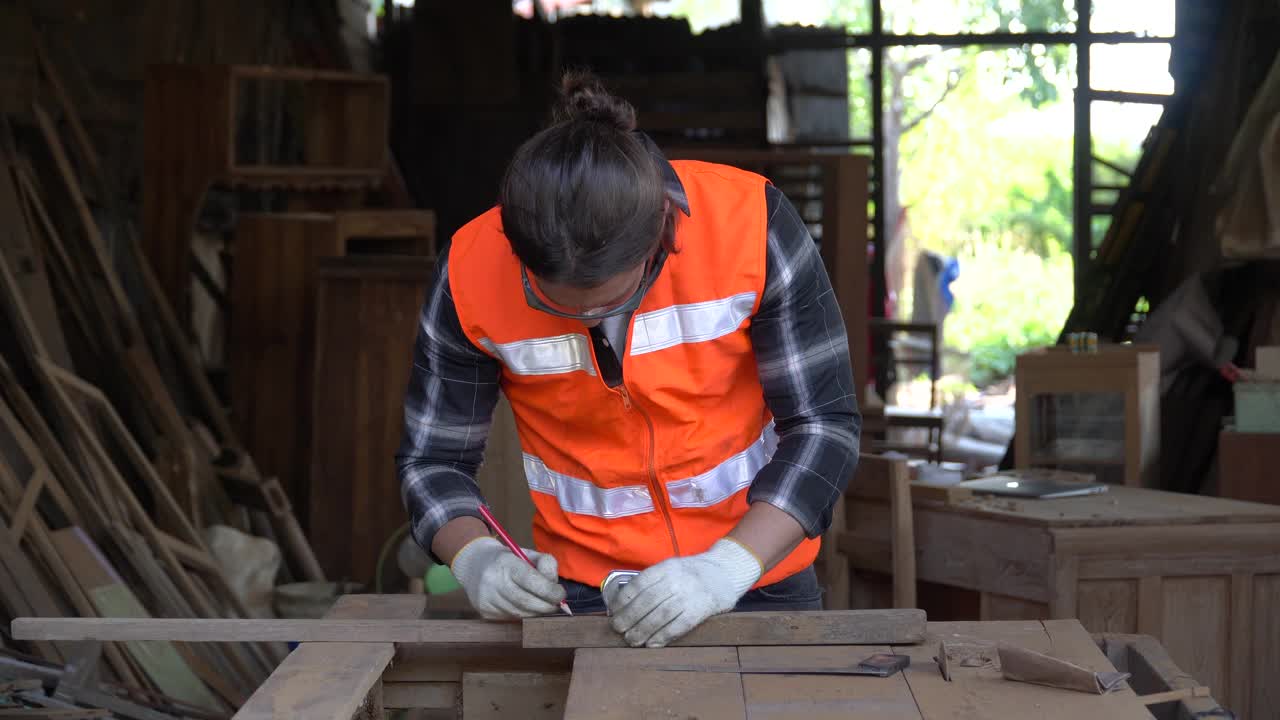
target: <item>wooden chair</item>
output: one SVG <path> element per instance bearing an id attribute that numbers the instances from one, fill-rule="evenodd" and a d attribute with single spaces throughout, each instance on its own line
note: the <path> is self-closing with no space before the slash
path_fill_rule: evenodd
<path id="1" fill-rule="evenodd" d="M 858 469 L 835 512 L 831 529 L 824 538 L 823 565 L 827 572 L 827 584 L 830 597 L 826 607 L 833 609 L 843 609 L 852 606 L 852 571 L 859 569 L 892 573 L 892 606 L 896 608 L 916 608 L 916 578 L 914 534 L 909 467 L 905 458 L 891 458 L 874 455 L 862 455 Z M 852 518 L 858 516 L 852 509 L 862 500 L 888 501 L 892 543 L 888 549 L 891 562 L 886 564 L 883 541 L 874 539 L 874 535 L 861 532 Z"/>
<path id="2" fill-rule="evenodd" d="M 901 376 L 902 381 L 911 380 L 910 372 L 921 371 L 926 372 L 930 380 L 929 409 L 923 410 L 894 406 L 865 409 L 863 429 L 864 447 L 873 452 L 895 451 L 937 462 L 942 462 L 943 448 L 944 421 L 937 388 L 938 381 L 941 376 L 941 327 L 936 323 L 909 323 L 873 318 L 869 325 L 871 331 L 878 339 L 874 346 L 886 350 L 877 357 L 877 362 L 908 369 L 908 373 Z M 898 442 L 890 438 L 893 429 L 913 429 L 922 429 L 926 435 L 925 443 Z M 878 340 L 883 335 L 884 343 Z"/>

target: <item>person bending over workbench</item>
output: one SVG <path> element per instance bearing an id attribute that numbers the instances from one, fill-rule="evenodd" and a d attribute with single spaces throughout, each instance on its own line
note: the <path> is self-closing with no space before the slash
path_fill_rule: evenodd
<path id="1" fill-rule="evenodd" d="M 650 139 L 635 129 L 635 111 L 588 74 L 570 73 L 565 76 L 552 124 L 519 147 L 501 183 L 499 204 L 462 227 L 439 258 L 434 284 L 422 308 L 396 466 L 415 541 L 437 561 L 447 563 L 477 611 L 486 618 L 518 618 L 554 613 L 562 599 L 576 612 L 610 612 L 612 625 L 633 646 L 663 647 L 715 614 L 736 610 L 820 610 L 822 594 L 812 565 L 835 505 L 857 465 L 860 425 L 846 330 L 818 250 L 793 205 L 763 177 L 724 165 L 666 159 Z M 481 494 L 476 480 L 500 386 L 514 411 L 535 512 L 528 564 L 493 537 L 480 515 Z M 615 570 L 641 571 L 627 583 L 601 584 Z"/>

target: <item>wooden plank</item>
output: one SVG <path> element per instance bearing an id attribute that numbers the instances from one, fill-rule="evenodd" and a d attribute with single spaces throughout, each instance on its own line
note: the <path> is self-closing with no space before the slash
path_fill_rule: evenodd
<path id="1" fill-rule="evenodd" d="M 38 360 L 37 366 L 48 390 L 63 414 L 71 421 L 79 439 L 85 445 L 110 489 L 107 494 L 121 503 L 130 523 L 147 539 L 168 575 L 182 591 L 183 597 L 200 617 L 220 617 L 224 612 L 198 578 L 189 574 L 175 555 L 164 543 L 157 528 L 105 448 L 79 406 L 68 395 L 73 392 L 97 411 L 96 419 L 112 436 L 137 473 L 146 482 L 159 515 L 170 519 L 187 543 L 203 553 L 208 552 L 202 537 L 192 526 L 108 400 L 97 388 L 44 360 Z M 227 652 L 227 658 L 244 677 L 244 681 L 256 683 L 266 675 L 273 663 L 262 647 L 255 643 L 244 647 L 261 667 L 256 669 L 240 659 L 233 648 Z M 250 614 L 240 597 L 232 591 L 221 572 L 206 575 L 231 611 L 243 618 Z"/>
<path id="2" fill-rule="evenodd" d="M 889 489 L 890 493 L 894 606 L 900 608 L 916 608 L 916 557 L 913 524 L 913 513 L 912 498 L 909 488 L 909 471 L 904 463 L 895 463 L 891 473 Z"/>
<path id="3" fill-rule="evenodd" d="M 420 308 L 430 283 L 434 261 L 423 258 L 331 258 L 320 260 L 316 292 L 314 345 L 305 350 L 315 365 L 309 393 L 314 399 L 314 418 L 325 418 L 311 426 L 310 480 L 313 500 L 307 507 L 310 528 L 326 528 L 324 533 L 313 533 L 312 542 L 321 565 L 328 577 L 344 577 L 371 585 L 375 577 L 375 563 L 382 545 L 406 520 L 397 482 L 394 457 L 403 431 L 403 406 Z M 516 442 L 513 461 L 509 462 L 514 419 L 506 435 L 502 416 L 496 413 L 479 481 L 499 519 L 525 547 L 531 547 L 532 502 L 524 480 L 522 455 Z M 523 494 L 531 518 L 523 522 L 503 512 L 502 495 L 492 493 L 485 480 L 505 468 L 504 482 Z M 399 270 L 394 275 L 381 270 L 390 266 Z"/>
<path id="4" fill-rule="evenodd" d="M 889 678 L 845 676 L 765 675 L 747 675 L 742 678 L 747 717 L 753 720 L 788 720 L 792 718 L 811 720 L 842 720 L 859 717 L 911 720 L 919 720 L 921 716 L 905 676 L 900 673 Z M 738 650 L 740 667 L 843 667 L 876 652 L 890 652 L 890 646 L 824 646 L 820 647 L 743 647 Z"/>
<path id="5" fill-rule="evenodd" d="M 532 720 L 559 720 L 564 717 L 570 685 L 571 673 L 511 673 L 507 672 L 481 673 L 464 673 L 462 680 L 462 720 L 505 720 L 516 717 Z"/>
<path id="6" fill-rule="evenodd" d="M 320 257 L 340 255 L 345 251 L 335 235 L 333 215 L 313 213 L 247 214 L 239 216 L 235 236 L 235 250 L 230 291 L 232 310 L 227 336 L 232 406 L 247 448 L 263 474 L 276 477 L 296 506 L 307 508 L 314 375 L 317 262 Z"/>
<path id="7" fill-rule="evenodd" d="M 1156 636 L 1161 639 L 1173 659 L 1202 683 L 1216 688 L 1229 689 L 1225 682 L 1230 670 L 1228 648 L 1230 637 L 1230 577 L 1204 577 L 1200 578 L 1165 578 L 1162 583 L 1162 632 Z"/>
<path id="8" fill-rule="evenodd" d="M 564 720 L 630 720 L 637 718 L 684 717 L 702 720 L 743 720 L 747 717 L 741 676 L 730 673 L 666 672 L 645 668 L 666 665 L 703 665 L 728 668 L 737 668 L 737 651 L 733 648 L 673 648 L 649 651 L 611 648 L 586 648 L 577 650 Z"/>
<path id="9" fill-rule="evenodd" d="M 904 643 L 919 642 L 924 636 L 926 619 L 923 611 L 912 609 L 801 612 L 768 612 L 734 613 L 714 616 L 673 644 L 679 646 L 796 645 L 836 645 Z M 586 647 L 623 647 L 626 640 L 609 626 L 609 618 L 600 615 L 569 618 L 551 617 L 524 620 L 523 646 L 527 648 Z"/>
<path id="10" fill-rule="evenodd" d="M 23 491 L 22 496 L 11 516 L 11 531 L 14 539 L 21 539 L 34 513 L 36 502 L 46 486 L 49 474 L 46 468 L 38 467 L 34 473 Z"/>
<path id="11" fill-rule="evenodd" d="M 1254 599 L 1253 575 L 1241 573 L 1232 576 L 1230 583 L 1230 633 L 1227 646 L 1229 654 L 1229 687 L 1219 687 L 1218 692 L 1230 708 L 1236 708 L 1243 712 L 1248 712 L 1254 671 L 1253 655 L 1255 650 L 1253 644 L 1255 631 L 1253 603 Z M 1262 712 L 1260 707 L 1254 712 Z"/>
<path id="12" fill-rule="evenodd" d="M 4 566 L 13 583 L 6 585 L 6 590 L 21 597 L 26 610 L 34 615 L 49 616 L 59 616 L 65 612 L 50 592 L 43 576 L 39 574 L 4 521 L 0 518 L 0 565 Z M 68 653 L 74 649 L 65 645 L 40 642 L 34 645 L 44 659 L 59 663 L 70 657 Z"/>
<path id="13" fill-rule="evenodd" d="M 1252 675 L 1252 690 L 1250 703 L 1239 711 L 1247 717 L 1250 712 L 1257 715 L 1280 706 L 1280 683 L 1274 682 L 1280 674 L 1280 613 L 1275 612 L 1280 606 L 1280 574 L 1257 575 L 1253 578 L 1252 625 L 1254 652 L 1250 660 L 1249 669 Z"/>
<path id="14" fill-rule="evenodd" d="M 1197 686 L 1192 688 L 1184 688 L 1139 696 L 1143 704 L 1148 706 L 1198 697 L 1210 697 L 1210 688 L 1203 686 Z"/>
<path id="15" fill-rule="evenodd" d="M 52 532 L 51 539 L 98 611 L 116 618 L 129 618 L 136 622 L 149 617 L 148 613 L 92 540 L 78 526 Z M 131 642 L 126 645 L 128 651 L 154 685 L 163 693 L 202 708 L 218 711 L 224 708 L 169 642 Z"/>
<path id="16" fill-rule="evenodd" d="M 453 709 L 458 708 L 461 686 L 459 682 L 414 682 L 388 683 L 384 682 L 382 686 L 383 703 L 386 708 L 395 709 Z"/>
<path id="17" fill-rule="evenodd" d="M 1037 603 L 995 593 L 985 593 L 980 593 L 980 602 L 979 619 L 984 621 L 989 620 L 1039 620 L 1049 618 L 1048 606 L 1043 603 Z"/>
<path id="18" fill-rule="evenodd" d="M 1149 716 L 1133 692 L 1127 688 L 1099 696 L 1004 680 L 997 666 L 953 668 L 951 682 L 944 680 L 933 660 L 941 641 L 1005 643 L 1058 657 L 1096 671 L 1114 669 L 1111 664 L 1076 620 L 1050 620 L 1046 621 L 974 622 L 930 623 L 926 644 L 916 646 L 894 646 L 893 651 L 911 656 L 911 664 L 902 674 L 913 692 L 921 718 L 1019 718 L 1032 716 L 1049 720 L 1132 720 Z"/>
<path id="19" fill-rule="evenodd" d="M 384 643 L 355 642 L 338 644 L 304 643 L 292 652 L 239 710 L 234 717 L 238 720 L 283 720 L 300 717 L 322 720 L 349 720 L 372 690 L 381 684 L 381 675 L 394 656 L 394 647 Z M 359 595 L 339 597 L 322 622 L 335 622 L 374 617 L 410 619 L 420 617 L 425 607 L 425 596 L 379 596 Z"/>
<path id="20" fill-rule="evenodd" d="M 147 640 L 165 640 L 185 642 L 312 642 L 518 644 L 521 638 L 520 626 L 516 624 L 474 620 L 326 619 L 237 619 L 215 618 L 183 619 L 160 618 L 141 620 L 126 618 L 17 618 L 13 622 L 14 638 L 25 639 L 122 641 Z M 900 637 L 908 637 L 923 620 L 922 612 L 918 618 L 901 619 L 872 630 Z M 867 633 L 865 629 L 849 629 L 848 634 Z"/>
<path id="21" fill-rule="evenodd" d="M 9 135 L 7 126 L 0 130 L 6 136 L 0 146 L 0 218 L 4 219 L 0 227 L 0 274 L 11 280 L 16 299 L 21 300 L 22 308 L 10 306 L 29 321 L 29 329 L 41 354 L 66 367 L 70 367 L 70 356 L 45 271 L 43 258 L 32 241 L 26 215 L 20 205 L 18 187 L 14 181 L 16 169 L 8 147 Z"/>
<path id="22" fill-rule="evenodd" d="M 1138 580 L 1137 621 L 1137 632 L 1155 637 L 1163 637 L 1164 623 L 1164 611 L 1163 606 L 1164 600 L 1163 577 L 1143 577 Z"/>
<path id="23" fill-rule="evenodd" d="M 1053 569 L 1050 577 L 1049 598 L 1049 611 L 1052 618 L 1072 618 L 1077 616 L 1079 562 L 1077 556 L 1056 554 L 1050 557 L 1050 564 Z"/>
<path id="24" fill-rule="evenodd" d="M 1078 583 L 1077 598 L 1078 618 L 1084 627 L 1091 632 L 1122 633 L 1137 633 L 1138 603 L 1138 589 L 1136 580 L 1083 580 Z"/>

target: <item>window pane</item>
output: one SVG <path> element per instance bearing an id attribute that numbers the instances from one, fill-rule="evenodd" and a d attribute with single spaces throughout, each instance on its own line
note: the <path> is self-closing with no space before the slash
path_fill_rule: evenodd
<path id="1" fill-rule="evenodd" d="M 1074 0 L 996 0 L 978 3 L 967 0 L 883 0 L 884 32 L 899 34 L 945 34 L 1036 31 L 1065 32 L 1074 30 L 1076 17 Z"/>
<path id="2" fill-rule="evenodd" d="M 871 22 L 870 0 L 765 0 L 764 5 L 765 22 L 767 27 L 784 26 L 804 26 L 837 27 L 853 33 L 865 34 L 870 32 Z"/>
<path id="3" fill-rule="evenodd" d="M 885 164 L 886 276 L 896 317 L 941 324 L 945 344 L 965 358 L 966 367 L 955 369 L 980 388 L 1009 376 L 1018 351 L 1055 342 L 1072 302 L 1072 211 L 1073 55 L 1071 46 L 985 49 L 891 48 L 885 61 Z M 948 268 L 951 257 L 958 261 L 959 275 L 945 284 L 930 267 Z"/>
<path id="4" fill-rule="evenodd" d="M 1092 45 L 1090 56 L 1090 85 L 1091 89 L 1164 94 L 1171 94 L 1174 90 L 1174 81 L 1169 71 L 1170 45 L 1165 43 L 1131 44 Z"/>
<path id="5" fill-rule="evenodd" d="M 1090 27 L 1091 32 L 1133 32 L 1141 35 L 1159 37 L 1172 37 L 1175 32 L 1175 0 L 1093 0 Z"/>
<path id="6" fill-rule="evenodd" d="M 1096 250 L 1101 244 L 1112 221 L 1111 210 L 1121 191 L 1111 188 L 1128 186 L 1128 176 L 1136 167 L 1143 150 L 1142 146 L 1151 129 L 1159 120 L 1163 111 L 1163 106 L 1140 103 L 1123 103 L 1095 101 L 1091 103 L 1092 153 L 1096 159 L 1093 165 L 1093 190 L 1090 203 L 1095 210 L 1092 221 L 1092 247 Z"/>

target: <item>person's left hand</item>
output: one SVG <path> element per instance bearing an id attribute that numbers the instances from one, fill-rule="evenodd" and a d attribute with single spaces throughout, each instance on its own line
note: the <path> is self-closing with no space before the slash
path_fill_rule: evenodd
<path id="1" fill-rule="evenodd" d="M 605 600 L 612 616 L 611 625 L 632 647 L 660 648 L 681 637 L 711 616 L 732 610 L 739 600 L 760 578 L 763 570 L 760 560 L 747 548 L 733 539 L 726 538 L 718 541 L 707 551 L 698 555 L 668 559 L 643 571 L 624 586 L 610 586 Z"/>

